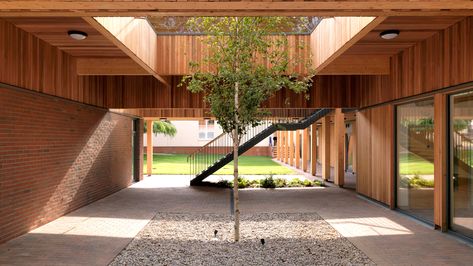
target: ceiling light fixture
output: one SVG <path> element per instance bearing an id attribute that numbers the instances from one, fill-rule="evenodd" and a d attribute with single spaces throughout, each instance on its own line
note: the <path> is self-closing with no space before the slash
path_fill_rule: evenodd
<path id="1" fill-rule="evenodd" d="M 399 36 L 400 32 L 399 30 L 388 30 L 384 31 L 380 33 L 380 37 L 384 39 L 389 40 L 393 39 Z"/>
<path id="2" fill-rule="evenodd" d="M 67 32 L 69 33 L 68 34 L 72 39 L 77 40 L 83 40 L 87 38 L 88 36 L 88 34 L 82 31 L 75 30 L 71 30 Z"/>

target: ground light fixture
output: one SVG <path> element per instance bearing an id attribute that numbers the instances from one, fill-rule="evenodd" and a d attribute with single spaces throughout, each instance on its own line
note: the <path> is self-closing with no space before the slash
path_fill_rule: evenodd
<path id="1" fill-rule="evenodd" d="M 77 30 L 70 30 L 69 29 L 68 34 L 72 39 L 77 40 L 83 40 L 87 38 L 88 36 L 89 35 L 85 32 Z"/>
<path id="2" fill-rule="evenodd" d="M 390 40 L 398 37 L 400 33 L 400 31 L 398 30 L 387 30 L 380 33 L 380 37 L 386 40 Z"/>

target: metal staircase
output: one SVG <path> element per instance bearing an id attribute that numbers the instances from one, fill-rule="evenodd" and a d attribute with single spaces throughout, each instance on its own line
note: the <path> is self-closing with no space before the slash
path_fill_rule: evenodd
<path id="1" fill-rule="evenodd" d="M 192 154 L 188 156 L 187 160 L 190 166 L 190 174 L 195 177 L 191 180 L 191 185 L 197 185 L 201 184 L 203 180 L 233 160 L 233 144 L 231 138 L 228 134 L 223 133 Z M 279 119 L 265 120 L 257 126 L 249 129 L 241 138 L 238 152 L 240 155 L 247 151 L 251 148 L 277 131 L 290 131 L 308 128 L 312 124 L 332 111 L 331 109 L 318 109 L 307 117 L 298 121 L 290 121 L 287 119 Z"/>

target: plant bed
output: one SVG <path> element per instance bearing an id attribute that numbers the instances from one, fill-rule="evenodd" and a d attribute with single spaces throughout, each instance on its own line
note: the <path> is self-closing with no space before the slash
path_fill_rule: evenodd
<path id="1" fill-rule="evenodd" d="M 372 261 L 360 250 L 340 234 L 316 213 L 275 213 L 241 214 L 241 238 L 239 242 L 233 242 L 233 225 L 232 216 L 221 214 L 158 213 L 154 218 L 113 261 L 110 265 L 375 265 Z"/>
<path id="2" fill-rule="evenodd" d="M 262 179 L 250 180 L 243 177 L 238 177 L 238 186 L 240 189 L 251 188 L 261 188 L 272 189 L 277 188 L 300 187 L 323 187 L 325 186 L 324 182 L 317 180 L 313 181 L 306 179 L 302 180 L 298 178 L 294 178 L 290 180 L 287 180 L 283 178 L 274 178 L 271 176 Z M 226 188 L 233 188 L 233 181 L 221 180 L 216 183 L 207 182 L 204 184 L 212 186 Z"/>

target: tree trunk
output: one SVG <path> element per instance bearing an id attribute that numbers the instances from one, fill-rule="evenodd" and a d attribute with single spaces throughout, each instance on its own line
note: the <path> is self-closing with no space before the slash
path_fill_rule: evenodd
<path id="1" fill-rule="evenodd" d="M 235 242 L 238 242 L 240 238 L 240 213 L 239 206 L 238 183 L 238 159 L 239 137 L 238 127 L 239 121 L 237 112 L 235 112 L 235 127 L 233 131 L 233 151 L 234 159 L 233 157 L 234 165 L 234 185 L 233 189 L 234 205 L 235 218 L 234 231 L 234 238 Z M 235 110 L 238 110 L 239 103 L 238 94 L 239 88 L 239 84 L 237 81 L 235 84 Z"/>

